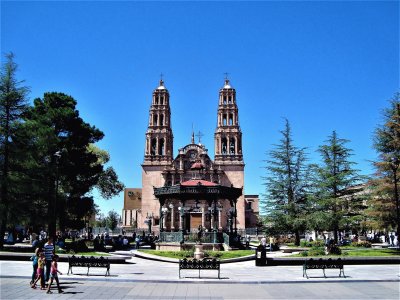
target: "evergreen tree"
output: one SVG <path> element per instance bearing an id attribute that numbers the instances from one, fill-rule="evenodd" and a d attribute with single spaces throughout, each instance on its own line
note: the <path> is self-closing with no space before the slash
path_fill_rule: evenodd
<path id="1" fill-rule="evenodd" d="M 390 101 L 390 106 L 384 112 L 384 123 L 376 129 L 374 141 L 374 146 L 379 154 L 379 161 L 374 163 L 376 170 L 376 179 L 372 180 L 371 183 L 373 194 L 369 202 L 370 206 L 369 215 L 373 224 L 376 229 L 396 229 L 398 237 L 400 234 L 400 205 L 399 201 L 400 169 L 400 93 L 396 93 Z"/>
<path id="2" fill-rule="evenodd" d="M 353 169 L 355 163 L 349 160 L 353 151 L 345 146 L 349 141 L 338 137 L 334 130 L 324 145 L 320 146 L 318 150 L 322 158 L 322 164 L 317 170 L 317 184 L 315 197 L 316 205 L 315 207 L 316 211 L 315 215 L 320 221 L 314 221 L 321 225 L 321 221 L 325 220 L 324 225 L 322 229 L 329 230 L 334 232 L 334 239 L 337 244 L 338 241 L 338 234 L 340 229 L 345 229 L 361 223 L 362 217 L 363 203 L 364 197 L 359 194 L 364 189 L 360 183 L 363 177 L 359 175 L 357 170 Z"/>
<path id="3" fill-rule="evenodd" d="M 108 227 L 112 230 L 113 230 L 117 227 L 119 220 L 119 216 L 113 209 L 111 212 L 110 210 L 106 219 L 106 221 L 107 227 Z"/>
<path id="4" fill-rule="evenodd" d="M 0 75 L 0 217 L 1 221 L 0 228 L 0 248 L 3 248 L 3 239 L 8 221 L 13 219 L 10 214 L 14 212 L 15 202 L 18 198 L 18 186 L 19 177 L 18 173 L 19 165 L 16 155 L 17 149 L 14 142 L 16 130 L 27 107 L 26 101 L 29 90 L 27 87 L 22 85 L 24 81 L 18 81 L 16 77 L 17 65 L 14 61 L 14 55 L 10 53 L 6 55 L 6 61 L 2 67 Z"/>
<path id="5" fill-rule="evenodd" d="M 267 215 L 265 221 L 267 227 L 271 233 L 294 233 L 296 246 L 300 244 L 300 232 L 304 230 L 306 225 L 306 215 L 305 217 L 307 198 L 308 176 L 308 168 L 306 161 L 305 149 L 299 148 L 293 145 L 291 130 L 288 120 L 286 120 L 285 129 L 281 132 L 283 136 L 279 144 L 275 145 L 275 149 L 271 150 L 268 154 L 269 158 L 266 162 L 267 175 L 264 179 L 266 188 L 265 200 L 265 208 Z"/>
<path id="6" fill-rule="evenodd" d="M 75 228 L 83 228 L 83 220 L 90 212 L 94 211 L 94 202 L 90 193 L 93 188 L 99 185 L 100 179 L 105 176 L 104 161 L 100 154 L 93 151 L 93 144 L 102 139 L 104 135 L 100 130 L 83 121 L 76 109 L 76 101 L 71 97 L 61 93 L 45 93 L 43 99 L 34 99 L 34 106 L 28 111 L 21 137 L 21 144 L 27 144 L 27 153 L 31 153 L 31 171 L 30 175 L 32 179 L 35 202 L 42 210 L 46 210 L 46 222 L 49 226 L 49 233 L 52 237 L 55 233 L 57 218 L 61 229 L 67 226 Z M 123 188 L 115 173 L 104 189 L 101 193 L 110 196 L 119 193 Z"/>

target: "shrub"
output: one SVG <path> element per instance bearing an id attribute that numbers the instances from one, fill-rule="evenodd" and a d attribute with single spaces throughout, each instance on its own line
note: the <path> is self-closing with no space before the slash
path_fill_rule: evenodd
<path id="1" fill-rule="evenodd" d="M 359 242 L 352 242 L 351 246 L 356 247 L 358 247 L 371 248 L 372 246 L 371 242 L 367 241 L 361 241 Z"/>
<path id="2" fill-rule="evenodd" d="M 302 251 L 300 254 L 301 256 L 306 257 L 308 256 L 308 251 Z"/>
<path id="3" fill-rule="evenodd" d="M 340 255 L 341 253 L 341 249 L 336 245 L 331 245 L 328 249 L 329 254 Z"/>
<path id="4" fill-rule="evenodd" d="M 312 248 L 312 249 L 308 251 L 308 255 L 311 256 L 321 256 L 325 255 L 325 251 L 323 247 L 316 247 Z"/>

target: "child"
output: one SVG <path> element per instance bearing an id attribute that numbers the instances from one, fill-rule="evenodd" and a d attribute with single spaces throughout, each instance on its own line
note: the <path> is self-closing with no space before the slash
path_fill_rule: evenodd
<path id="1" fill-rule="evenodd" d="M 58 265 L 57 262 L 59 257 L 58 255 L 54 255 L 52 260 L 50 272 L 50 282 L 49 285 L 48 283 L 47 294 L 51 294 L 52 293 L 50 290 L 54 278 L 56 281 L 56 282 L 59 293 L 63 293 L 63 290 L 61 290 L 57 273 L 58 273 L 61 275 L 63 274 L 57 269 Z"/>
<path id="2" fill-rule="evenodd" d="M 36 284 L 39 279 L 40 281 L 41 286 L 41 290 L 45 290 L 44 278 L 44 274 L 45 258 L 44 253 L 40 251 L 38 254 L 39 257 L 38 262 L 36 280 L 32 283 L 31 287 L 34 288 L 36 288 Z"/>
<path id="3" fill-rule="evenodd" d="M 33 270 L 32 277 L 30 283 L 31 286 L 34 282 L 37 274 L 38 262 L 40 256 L 39 255 L 39 254 L 41 251 L 40 247 L 36 248 L 35 253 L 31 258 L 31 259 L 33 262 Z"/>

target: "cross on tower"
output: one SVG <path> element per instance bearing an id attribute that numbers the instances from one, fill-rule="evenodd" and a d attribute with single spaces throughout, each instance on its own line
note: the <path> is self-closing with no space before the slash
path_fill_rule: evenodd
<path id="1" fill-rule="evenodd" d="M 228 75 L 230 74 L 226 72 L 222 74 L 226 75 L 225 76 L 225 80 L 228 80 Z"/>
<path id="2" fill-rule="evenodd" d="M 162 82 L 163 79 L 163 75 L 165 74 L 161 73 L 160 74 L 160 79 Z"/>
<path id="3" fill-rule="evenodd" d="M 203 134 L 199 131 L 196 135 L 196 138 L 197 136 L 200 144 L 201 142 L 201 137 L 205 135 Z"/>

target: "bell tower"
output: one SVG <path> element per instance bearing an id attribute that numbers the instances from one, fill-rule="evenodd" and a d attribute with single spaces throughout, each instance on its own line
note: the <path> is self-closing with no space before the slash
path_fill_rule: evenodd
<path id="1" fill-rule="evenodd" d="M 169 103 L 169 91 L 165 88 L 163 80 L 161 79 L 158 87 L 153 91 L 152 102 L 149 114 L 149 122 L 146 134 L 145 153 L 143 165 L 170 165 L 173 159 L 173 136 L 171 126 L 171 113 Z"/>
<path id="2" fill-rule="evenodd" d="M 236 93 L 235 89 L 231 87 L 229 80 L 225 78 L 225 83 L 219 92 L 219 100 L 217 118 L 217 126 L 214 137 L 215 143 L 215 163 L 224 165 L 228 164 L 235 165 L 244 165 L 243 161 L 242 146 L 242 133 L 239 124 L 238 108 L 236 102 Z"/>

